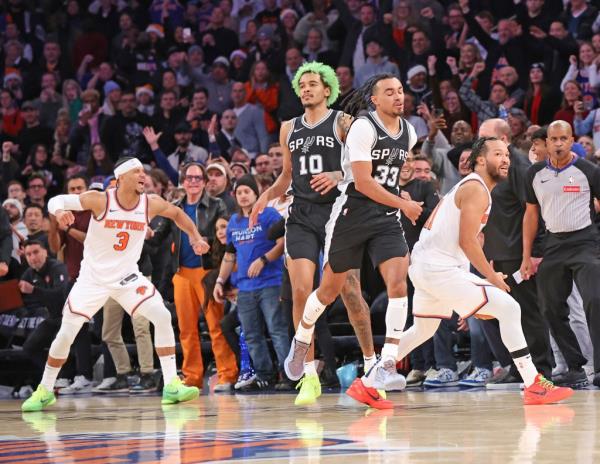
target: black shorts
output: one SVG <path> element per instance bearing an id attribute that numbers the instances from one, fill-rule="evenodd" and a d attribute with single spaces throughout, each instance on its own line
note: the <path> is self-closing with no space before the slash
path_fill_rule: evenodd
<path id="1" fill-rule="evenodd" d="M 348 197 L 342 206 L 341 201 L 335 205 L 331 223 L 327 231 L 327 243 L 326 250 L 329 265 L 336 274 L 361 267 L 364 253 L 368 253 L 374 267 L 392 258 L 407 256 L 409 250 L 404 235 L 399 216 L 395 210 L 387 209 L 372 202 Z"/>
<path id="2" fill-rule="evenodd" d="M 319 257 L 325 246 L 326 225 L 330 218 L 332 207 L 331 203 L 320 204 L 294 200 L 290 208 L 289 216 L 286 222 L 285 243 L 285 249 L 286 255 L 293 259 L 305 258 L 313 262 L 318 266 L 320 262 Z"/>

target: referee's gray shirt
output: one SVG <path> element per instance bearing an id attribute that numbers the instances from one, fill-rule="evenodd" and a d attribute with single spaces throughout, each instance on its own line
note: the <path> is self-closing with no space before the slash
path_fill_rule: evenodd
<path id="1" fill-rule="evenodd" d="M 541 214 L 547 229 L 552 233 L 574 232 L 585 228 L 591 225 L 595 216 L 594 198 L 600 198 L 600 168 L 585 159 L 576 156 L 573 161 L 561 169 L 556 169 L 547 161 L 538 162 L 528 169 L 528 176 L 526 202 L 540 205 Z"/>

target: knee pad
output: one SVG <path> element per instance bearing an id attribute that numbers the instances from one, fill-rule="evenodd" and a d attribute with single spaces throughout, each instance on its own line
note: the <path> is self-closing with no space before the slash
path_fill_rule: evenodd
<path id="1" fill-rule="evenodd" d="M 68 358 L 71 345 L 79 332 L 84 322 L 79 323 L 67 322 L 63 320 L 60 329 L 51 345 L 49 352 L 50 356 L 56 359 L 64 359 Z"/>

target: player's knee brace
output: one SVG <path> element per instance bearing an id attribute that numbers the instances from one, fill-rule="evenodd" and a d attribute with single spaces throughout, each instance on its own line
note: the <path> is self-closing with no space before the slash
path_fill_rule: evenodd
<path id="1" fill-rule="evenodd" d="M 54 340 L 51 345 L 49 352 L 49 356 L 56 359 L 64 359 L 68 358 L 71 345 L 79 332 L 84 322 L 79 323 L 67 322 L 63 321 L 59 330 Z"/>
<path id="2" fill-rule="evenodd" d="M 156 296 L 144 302 L 138 309 L 136 315 L 145 317 L 147 319 L 154 325 L 155 343 L 155 347 L 170 347 L 175 346 L 175 341 L 174 332 L 171 323 L 172 321 L 171 314 L 165 306 L 160 296 Z"/>

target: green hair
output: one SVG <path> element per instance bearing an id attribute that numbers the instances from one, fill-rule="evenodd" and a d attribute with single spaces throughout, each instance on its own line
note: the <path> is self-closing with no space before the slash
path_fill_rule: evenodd
<path id="1" fill-rule="evenodd" d="M 334 70 L 329 66 L 320 62 L 313 61 L 303 64 L 296 72 L 292 82 L 293 89 L 298 97 L 300 97 L 300 93 L 299 82 L 302 76 L 307 73 L 312 73 L 319 74 L 325 86 L 330 89 L 330 95 L 327 99 L 327 106 L 331 106 L 337 99 L 340 93 L 338 80 Z"/>

